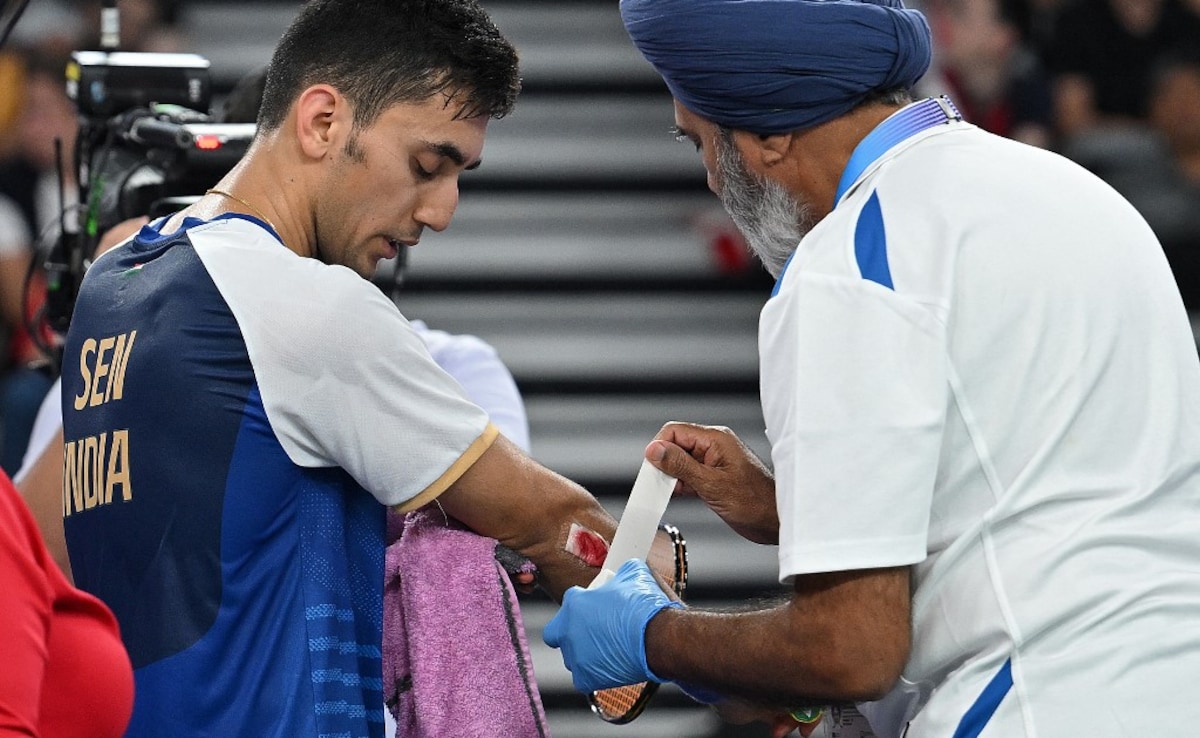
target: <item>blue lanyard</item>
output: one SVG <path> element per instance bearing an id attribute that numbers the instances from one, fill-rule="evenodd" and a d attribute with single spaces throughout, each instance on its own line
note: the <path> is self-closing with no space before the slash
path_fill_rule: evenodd
<path id="1" fill-rule="evenodd" d="M 925 99 L 904 109 L 888 118 L 875 128 L 856 146 L 840 179 L 834 202 L 835 207 L 847 190 L 856 182 L 863 172 L 881 156 L 902 141 L 927 129 L 953 120 L 962 121 L 962 116 L 947 96 Z"/>

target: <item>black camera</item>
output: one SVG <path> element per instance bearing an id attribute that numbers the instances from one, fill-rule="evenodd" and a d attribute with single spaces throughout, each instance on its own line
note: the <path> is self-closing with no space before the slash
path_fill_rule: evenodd
<path id="1" fill-rule="evenodd" d="M 156 216 L 176 210 L 181 202 L 197 197 L 214 184 L 244 155 L 254 135 L 256 124 L 221 124 L 210 115 L 211 89 L 208 60 L 199 55 L 106 51 L 75 51 L 66 73 L 67 91 L 81 116 L 73 164 L 80 187 L 75 222 L 66 224 L 46 259 L 47 283 L 46 319 L 49 327 L 60 334 L 66 333 L 81 279 L 102 235 L 119 222 L 142 215 Z"/>

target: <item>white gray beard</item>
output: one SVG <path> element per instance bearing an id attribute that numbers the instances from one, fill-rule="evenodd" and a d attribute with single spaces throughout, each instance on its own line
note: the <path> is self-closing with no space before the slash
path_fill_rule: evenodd
<path id="1" fill-rule="evenodd" d="M 716 137 L 715 153 L 720 187 L 719 197 L 725 209 L 746 240 L 752 251 L 771 275 L 777 278 L 802 239 L 816 223 L 808 204 L 797 201 L 778 183 L 748 171 L 732 139 L 732 132 L 722 129 Z"/>

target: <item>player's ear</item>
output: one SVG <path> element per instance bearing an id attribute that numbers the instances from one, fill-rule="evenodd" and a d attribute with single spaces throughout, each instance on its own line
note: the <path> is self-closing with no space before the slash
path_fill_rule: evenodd
<path id="1" fill-rule="evenodd" d="M 294 107 L 294 127 L 300 148 L 306 156 L 316 159 L 323 158 L 348 135 L 353 122 L 349 104 L 343 95 L 330 85 L 318 84 L 307 88 L 299 94 Z"/>

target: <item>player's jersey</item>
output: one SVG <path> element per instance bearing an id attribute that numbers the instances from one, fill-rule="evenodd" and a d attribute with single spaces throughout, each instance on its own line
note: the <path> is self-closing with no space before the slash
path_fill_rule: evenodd
<path id="1" fill-rule="evenodd" d="M 496 433 L 483 412 L 463 398 L 457 384 L 438 368 L 392 302 L 350 270 L 298 257 L 259 221 L 233 214 L 210 222 L 191 220 L 175 235 L 144 228 L 135 240 L 97 259 L 84 281 L 65 352 L 63 382 L 65 456 L 64 519 L 76 583 L 104 600 L 116 614 L 135 669 L 136 695 L 129 736 L 244 736 L 294 738 L 382 736 L 381 627 L 385 504 L 415 507 L 440 493 L 487 448 Z"/>
<path id="2" fill-rule="evenodd" d="M 803 240 L 762 313 L 760 337 L 764 407 L 779 493 L 781 575 L 914 565 L 912 655 L 890 700 L 865 707 L 881 736 L 917 738 L 1125 736 L 1145 728 L 1164 735 L 1191 735 L 1200 721 L 1200 389 L 1200 363 L 1185 311 L 1160 247 L 1144 221 L 1110 187 L 1061 157 L 950 121 L 891 146 L 848 183 L 835 209 Z"/>

